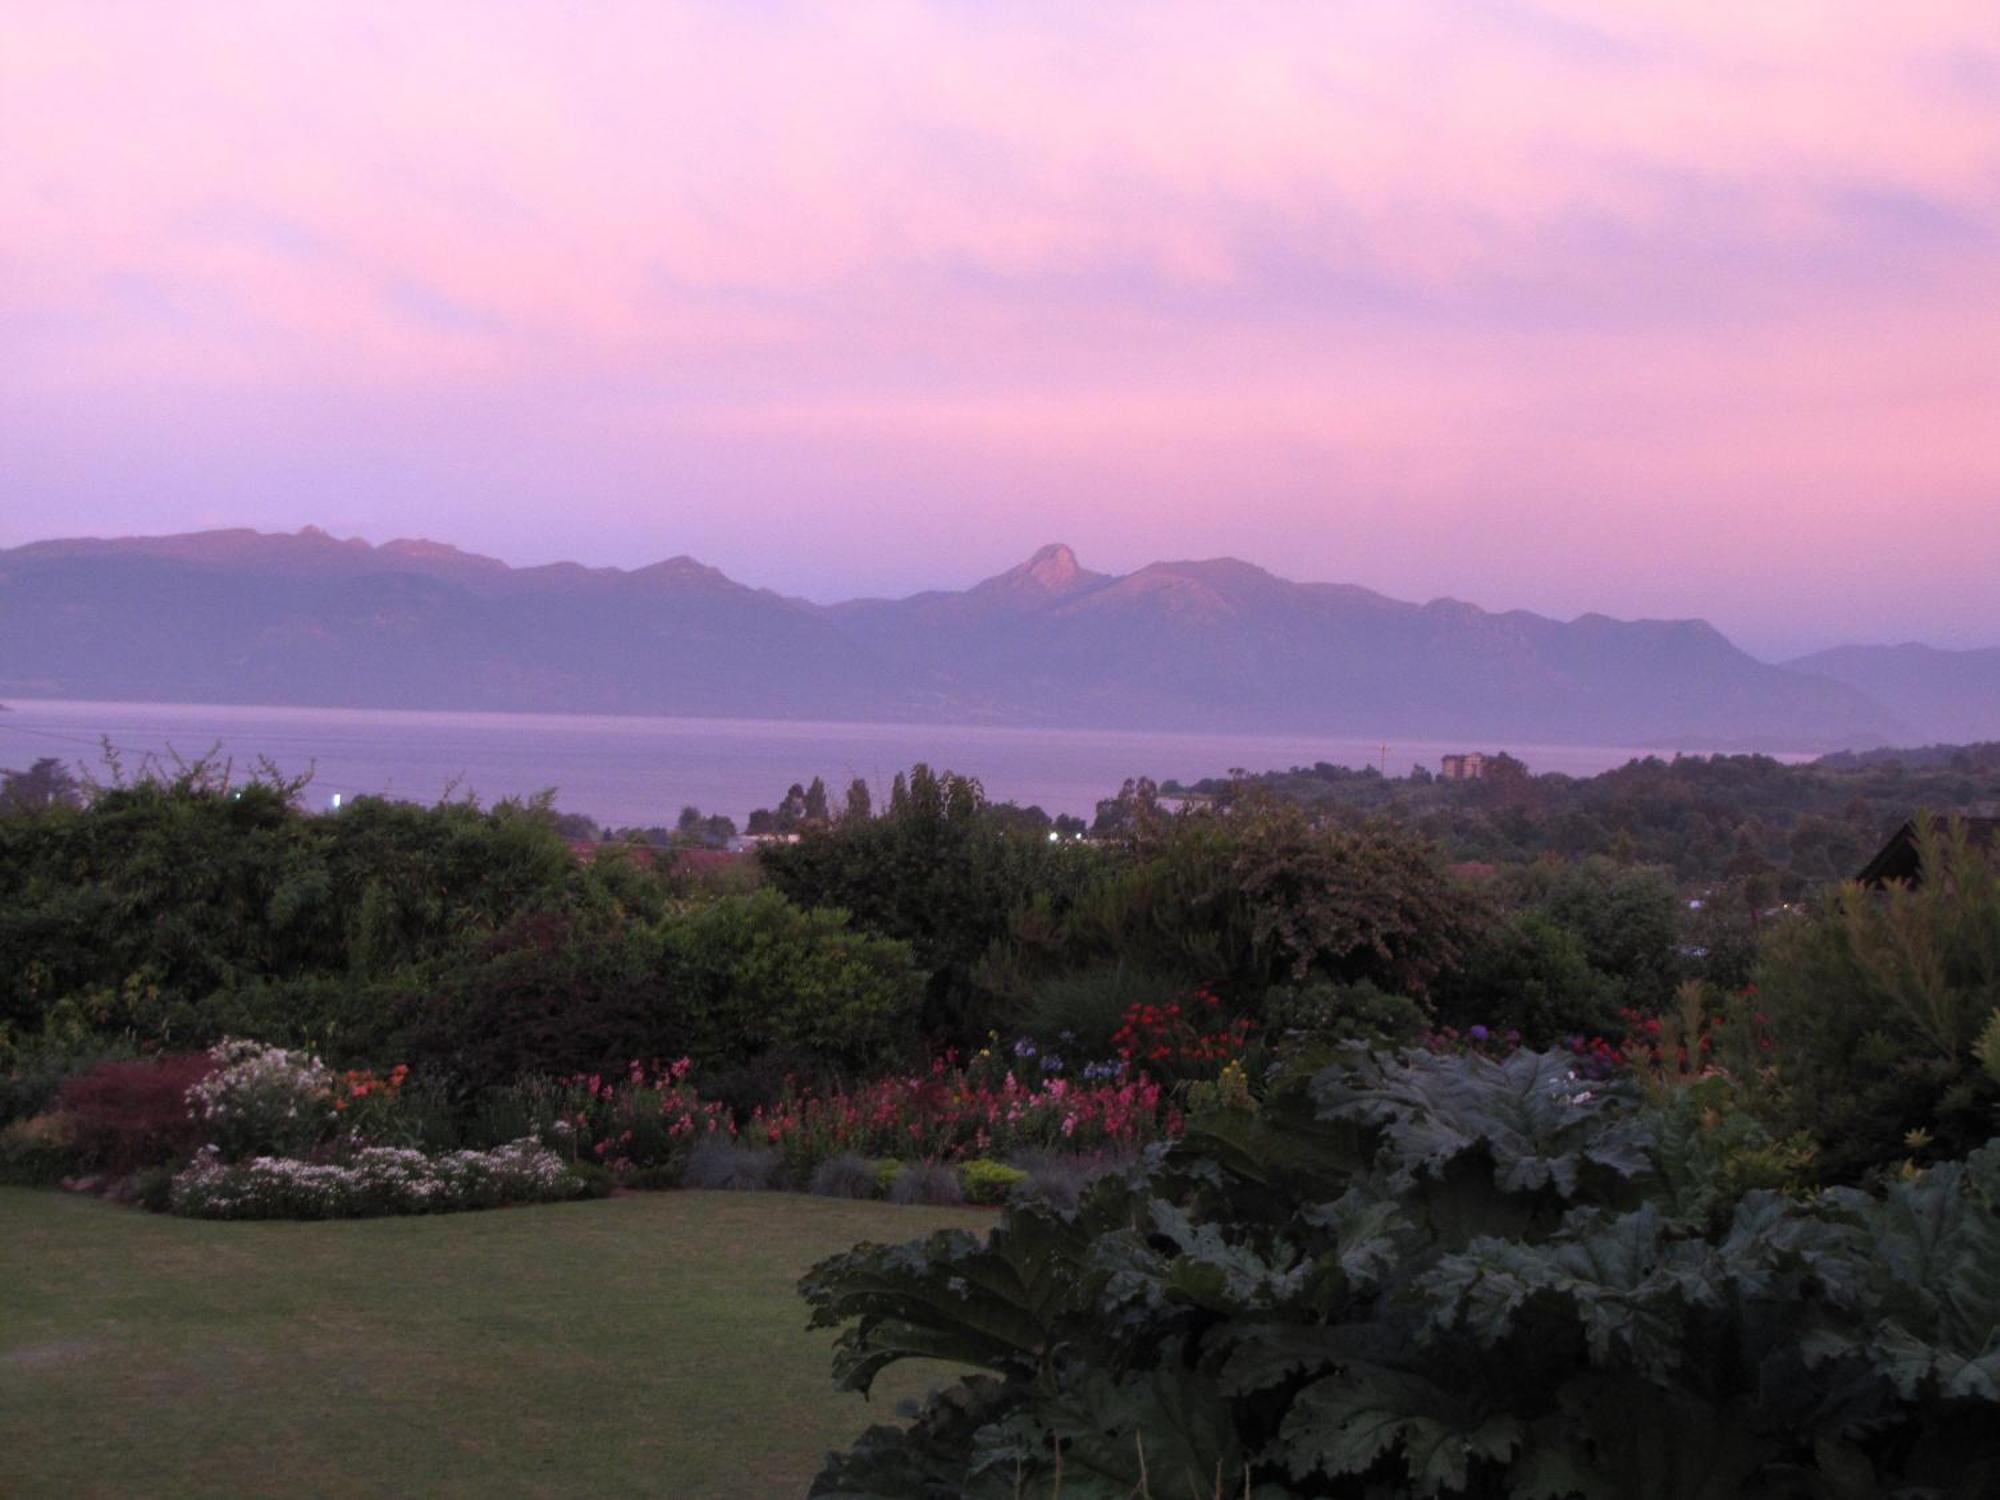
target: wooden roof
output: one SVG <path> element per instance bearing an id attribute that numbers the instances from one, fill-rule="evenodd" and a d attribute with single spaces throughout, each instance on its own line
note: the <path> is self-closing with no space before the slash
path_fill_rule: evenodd
<path id="1" fill-rule="evenodd" d="M 1893 880 L 1918 885 L 1922 883 L 1923 873 L 1915 821 L 1904 824 L 1882 849 L 1856 877 L 1864 885 L 1878 888 Z M 1962 821 L 1966 826 L 1968 841 L 1973 848 L 2000 849 L 2000 818 L 1984 817 L 1940 818 L 1938 822 L 1940 832 L 1944 832 L 1948 823 Z"/>

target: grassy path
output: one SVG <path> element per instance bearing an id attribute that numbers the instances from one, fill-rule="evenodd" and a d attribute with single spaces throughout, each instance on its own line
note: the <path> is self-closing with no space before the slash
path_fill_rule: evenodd
<path id="1" fill-rule="evenodd" d="M 812 1261 L 861 1239 L 907 1239 L 947 1224 L 991 1223 L 973 1211 L 908 1209 L 784 1194 L 649 1193 L 600 1202 L 437 1217 L 322 1224 L 213 1224 L 163 1218 L 63 1194 L 0 1188 L 0 1496 L 259 1495 L 660 1495 L 685 1500 L 801 1495 L 821 1456 L 926 1384 L 923 1371 L 881 1386 L 872 1405 L 831 1388 L 825 1336 L 808 1334 L 793 1282 Z"/>

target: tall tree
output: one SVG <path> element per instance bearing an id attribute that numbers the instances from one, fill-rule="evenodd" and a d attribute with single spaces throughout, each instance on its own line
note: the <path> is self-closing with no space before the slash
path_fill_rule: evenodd
<path id="1" fill-rule="evenodd" d="M 81 791 L 76 779 L 58 758 L 45 757 L 36 760 L 27 770 L 0 770 L 0 815 L 38 812 L 54 807 L 74 807 L 82 805 Z"/>
<path id="2" fill-rule="evenodd" d="M 858 776 L 851 781 L 846 793 L 843 820 L 850 822 L 866 822 L 872 815 L 871 797 L 866 781 Z"/>

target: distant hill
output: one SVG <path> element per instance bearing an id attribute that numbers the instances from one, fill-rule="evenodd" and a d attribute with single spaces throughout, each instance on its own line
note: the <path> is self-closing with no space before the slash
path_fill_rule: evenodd
<path id="1" fill-rule="evenodd" d="M 1921 726 L 1924 734 L 1952 744 L 2000 739 L 2000 649 L 1947 650 L 1914 643 L 1892 646 L 1841 646 L 1803 657 L 1786 664 L 1793 670 L 1816 674 L 1851 687 L 1873 699 L 1904 723 Z"/>
<path id="2" fill-rule="evenodd" d="M 1330 734 L 1812 751 L 1947 734 L 1845 681 L 1755 661 L 1702 621 L 1622 621 L 1592 614 L 1567 622 L 1446 600 L 1415 605 L 1350 585 L 1291 582 L 1234 558 L 1156 563 L 1123 576 L 1092 572 L 1059 544 L 968 590 L 819 606 L 743 585 L 686 556 L 629 571 L 564 563 L 522 569 L 428 541 L 342 542 L 312 528 L 283 536 L 239 530 L 153 538 L 51 541 L 0 552 L 0 695 L 74 698 L 756 717 L 972 721 L 1034 725 L 1326 732 Z"/>

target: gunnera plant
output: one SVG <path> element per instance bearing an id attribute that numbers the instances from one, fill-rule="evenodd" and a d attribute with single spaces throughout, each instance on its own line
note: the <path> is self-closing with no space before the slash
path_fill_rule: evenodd
<path id="1" fill-rule="evenodd" d="M 877 1192 L 877 1171 L 864 1158 L 854 1153 L 844 1153 L 825 1160 L 813 1171 L 809 1183 L 809 1192 L 818 1195 L 854 1199 L 873 1198 Z"/>
<path id="2" fill-rule="evenodd" d="M 692 1149 L 681 1179 L 682 1186 L 691 1189 L 756 1191 L 771 1188 L 779 1159 L 776 1152 L 740 1146 L 728 1141 L 706 1139 Z"/>
<path id="3" fill-rule="evenodd" d="M 890 1202 L 906 1205 L 921 1204 L 940 1206 L 952 1206 L 964 1203 L 964 1192 L 956 1171 L 944 1164 L 933 1162 L 915 1162 L 904 1165 L 889 1187 Z"/>

